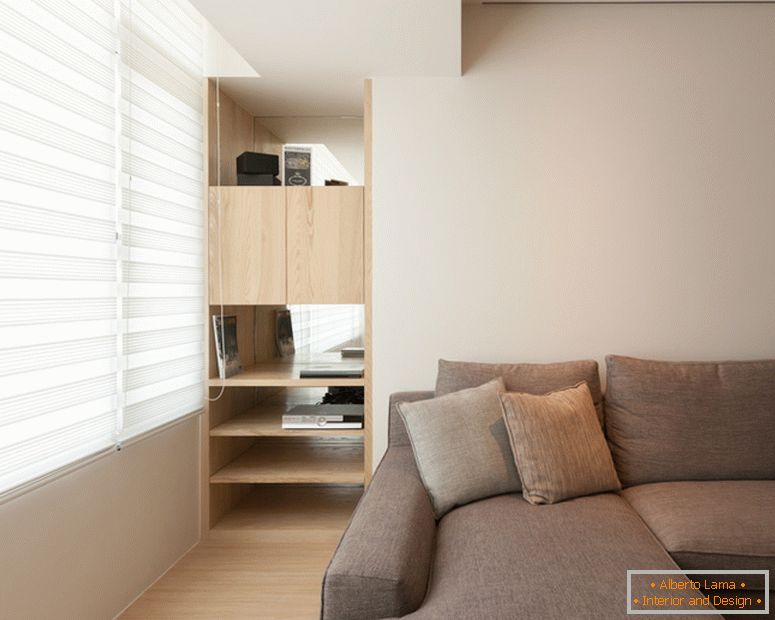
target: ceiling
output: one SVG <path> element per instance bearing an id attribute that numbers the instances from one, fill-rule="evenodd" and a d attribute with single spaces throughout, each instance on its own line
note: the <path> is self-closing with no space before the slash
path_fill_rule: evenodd
<path id="1" fill-rule="evenodd" d="M 461 0 L 190 0 L 217 31 L 209 37 L 218 42 L 217 69 L 209 68 L 209 74 L 222 74 L 221 87 L 254 115 L 264 117 L 357 117 L 362 115 L 363 78 L 398 76 L 461 76 Z M 573 2 L 577 3 L 598 2 L 662 2 L 671 0 L 480 0 L 462 0 L 463 5 Z M 255 73 L 262 77 L 233 77 Z M 721 0 L 729 2 L 752 0 Z"/>
<path id="2" fill-rule="evenodd" d="M 257 78 L 221 78 L 222 88 L 253 114 L 261 116 L 361 116 L 363 78 L 379 76 L 459 76 L 461 72 L 461 1 L 455 0 L 190 0 L 222 36 L 261 77 Z"/>

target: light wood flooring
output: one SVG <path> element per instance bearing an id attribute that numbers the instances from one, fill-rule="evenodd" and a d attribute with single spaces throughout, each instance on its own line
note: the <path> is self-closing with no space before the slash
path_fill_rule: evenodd
<path id="1" fill-rule="evenodd" d="M 282 619 L 302 620 L 319 618 L 320 609 L 320 588 L 324 571 L 362 491 L 361 487 L 275 487 L 261 486 L 215 526 L 207 538 L 191 551 L 120 616 L 121 620 L 183 620 Z"/>

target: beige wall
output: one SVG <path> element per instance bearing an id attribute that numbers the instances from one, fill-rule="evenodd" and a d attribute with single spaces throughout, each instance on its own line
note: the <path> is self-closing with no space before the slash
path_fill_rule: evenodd
<path id="1" fill-rule="evenodd" d="M 0 506 L 0 618 L 18 620 L 106 620 L 112 618 L 153 582 L 198 540 L 198 418 L 192 418 L 113 453 Z"/>
<path id="2" fill-rule="evenodd" d="M 464 16 L 465 76 L 461 79 L 375 79 L 374 84 L 374 318 L 376 455 L 386 446 L 386 402 L 391 390 L 433 387 L 436 358 L 539 361 L 602 356 L 612 352 L 659 359 L 775 357 L 775 44 L 775 5 L 650 5 L 543 5 L 471 7 Z"/>

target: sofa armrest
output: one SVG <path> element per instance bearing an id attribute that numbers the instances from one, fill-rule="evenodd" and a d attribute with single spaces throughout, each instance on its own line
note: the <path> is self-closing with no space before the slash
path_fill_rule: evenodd
<path id="1" fill-rule="evenodd" d="M 431 391 L 406 391 L 391 394 L 389 400 L 389 441 L 388 443 L 390 447 L 399 446 L 410 446 L 411 444 L 403 421 L 397 409 L 398 403 L 430 399 L 435 396 L 435 392 Z"/>
<path id="2" fill-rule="evenodd" d="M 431 503 L 419 477 L 411 447 L 390 447 L 382 460 L 366 492 L 360 501 L 326 571 L 323 582 L 321 615 L 324 620 L 364 620 L 405 615 L 418 608 L 425 596 L 431 564 L 436 525 Z"/>

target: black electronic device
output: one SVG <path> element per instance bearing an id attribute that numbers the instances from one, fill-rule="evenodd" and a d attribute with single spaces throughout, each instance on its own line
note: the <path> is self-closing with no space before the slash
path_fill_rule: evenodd
<path id="1" fill-rule="evenodd" d="M 244 152 L 237 157 L 237 173 L 247 175 L 270 175 L 275 178 L 279 173 L 279 156 L 265 153 L 248 152 Z"/>

